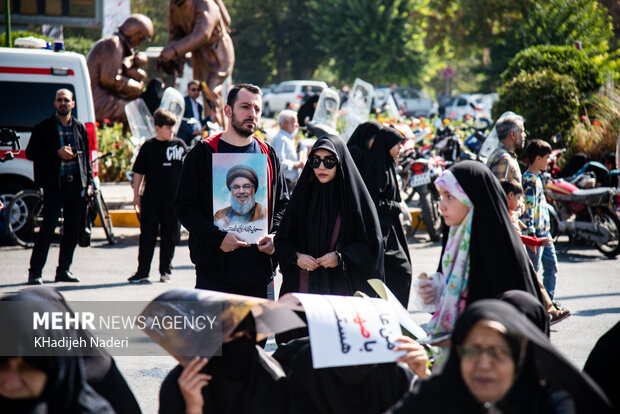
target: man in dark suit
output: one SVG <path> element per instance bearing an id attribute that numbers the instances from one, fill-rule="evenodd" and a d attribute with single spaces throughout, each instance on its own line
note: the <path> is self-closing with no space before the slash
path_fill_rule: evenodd
<path id="1" fill-rule="evenodd" d="M 198 80 L 191 80 L 188 84 L 188 96 L 185 97 L 185 111 L 183 117 L 184 118 L 177 134 L 178 138 L 182 139 L 187 145 L 191 145 L 191 142 L 194 137 L 201 134 L 205 130 L 206 120 L 204 117 L 203 106 L 196 101 L 200 93 L 200 85 Z M 188 123 L 187 119 L 191 118 L 196 121 L 193 123 Z"/>
<path id="2" fill-rule="evenodd" d="M 43 221 L 36 239 L 31 257 L 28 281 L 31 285 L 42 284 L 42 271 L 46 261 L 53 234 L 62 210 L 64 214 L 63 233 L 60 245 L 60 251 L 55 282 L 80 282 L 69 271 L 78 238 L 79 229 L 85 209 L 85 200 L 84 193 L 92 183 L 92 171 L 90 161 L 88 136 L 84 125 L 70 114 L 75 105 L 72 91 L 65 89 L 61 89 L 56 92 L 54 104 L 57 113 L 35 125 L 26 150 L 26 157 L 34 163 L 35 184 L 43 189 Z"/>

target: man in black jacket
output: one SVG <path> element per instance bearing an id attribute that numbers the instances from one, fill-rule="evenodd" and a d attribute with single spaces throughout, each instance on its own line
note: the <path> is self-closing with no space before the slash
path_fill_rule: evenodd
<path id="1" fill-rule="evenodd" d="M 229 92 L 224 112 L 228 119 L 228 127 L 224 132 L 202 141 L 193 148 L 185 158 L 175 200 L 174 211 L 177 217 L 190 234 L 189 239 L 190 256 L 196 267 L 196 288 L 214 290 L 266 298 L 268 284 L 272 277 L 277 264 L 274 254 L 273 238 L 288 203 L 288 192 L 278 158 L 273 148 L 253 136 L 261 117 L 262 93 L 257 86 L 246 84 L 238 84 Z M 219 153 L 255 153 L 267 155 L 267 173 L 269 234 L 254 244 L 248 244 L 232 233 L 220 230 L 213 222 L 213 195 L 212 154 Z"/>
<path id="2" fill-rule="evenodd" d="M 80 282 L 69 271 L 78 239 L 79 227 L 84 213 L 85 203 L 84 191 L 92 184 L 92 171 L 89 156 L 89 145 L 87 133 L 84 125 L 70 114 L 75 105 L 72 92 L 67 89 L 61 89 L 56 92 L 54 104 L 56 111 L 55 115 L 36 124 L 26 150 L 26 157 L 34 163 L 35 184 L 43 189 L 43 221 L 36 239 L 30 261 L 28 285 L 42 284 L 42 271 L 46 261 L 53 234 L 62 210 L 64 218 L 59 258 L 55 281 L 60 282 Z"/>

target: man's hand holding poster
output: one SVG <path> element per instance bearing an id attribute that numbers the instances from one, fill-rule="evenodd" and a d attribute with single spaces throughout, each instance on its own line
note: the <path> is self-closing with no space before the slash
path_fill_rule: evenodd
<path id="1" fill-rule="evenodd" d="M 214 224 L 222 230 L 236 235 L 245 242 L 253 244 L 268 234 L 268 203 L 267 156 L 263 154 L 229 153 L 214 153 L 213 158 L 213 198 Z"/>

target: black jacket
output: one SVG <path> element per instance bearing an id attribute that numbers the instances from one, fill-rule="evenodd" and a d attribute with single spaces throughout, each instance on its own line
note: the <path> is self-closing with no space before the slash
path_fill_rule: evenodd
<path id="1" fill-rule="evenodd" d="M 184 160 L 183 166 L 174 203 L 174 213 L 183 226 L 190 232 L 188 243 L 192 262 L 201 270 L 206 271 L 215 278 L 223 279 L 224 252 L 219 248 L 227 233 L 219 229 L 213 222 L 212 165 L 212 156 L 214 149 L 203 140 L 190 151 Z M 281 219 L 289 201 L 288 192 L 278 158 L 272 147 L 268 145 L 269 157 L 273 174 L 271 194 L 269 233 L 275 233 L 279 227 Z M 273 271 L 277 267 L 275 255 L 268 256 Z"/>
<path id="2" fill-rule="evenodd" d="M 60 171 L 61 159 L 57 154 L 61 146 L 58 132 L 56 114 L 40 122 L 35 125 L 26 150 L 26 157 L 34 163 L 34 170 L 35 184 L 39 187 L 60 187 Z M 90 162 L 90 152 L 87 132 L 85 126 L 73 116 L 71 119 L 75 141 L 77 149 L 77 156 L 82 186 L 85 187 L 92 183 L 92 170 Z"/>

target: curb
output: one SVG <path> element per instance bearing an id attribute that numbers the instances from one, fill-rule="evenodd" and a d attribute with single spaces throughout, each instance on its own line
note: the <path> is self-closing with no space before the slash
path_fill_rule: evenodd
<path id="1" fill-rule="evenodd" d="M 140 224 L 136 212 L 132 210 L 111 210 L 110 214 L 112 221 L 113 227 L 134 227 L 139 228 Z M 417 225 L 418 221 L 420 221 L 418 229 L 421 230 L 426 230 L 424 224 L 419 217 L 421 213 L 421 210 L 416 208 L 411 208 L 410 211 L 413 228 Z M 93 225 L 100 228 L 102 226 L 98 215 Z"/>
<path id="2" fill-rule="evenodd" d="M 114 227 L 133 227 L 140 228 L 140 223 L 136 212 L 132 210 L 110 210 L 109 213 Z M 93 225 L 97 227 L 101 227 L 101 223 L 98 215 Z"/>

